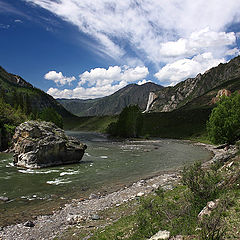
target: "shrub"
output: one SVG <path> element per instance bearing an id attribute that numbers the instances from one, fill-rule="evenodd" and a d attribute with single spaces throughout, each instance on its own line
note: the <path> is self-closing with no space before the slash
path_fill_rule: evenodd
<path id="1" fill-rule="evenodd" d="M 217 173 L 210 170 L 206 171 L 207 170 L 202 169 L 201 162 L 197 162 L 192 165 L 188 167 L 184 167 L 184 169 L 182 173 L 182 181 L 183 185 L 187 186 L 192 194 L 194 202 L 198 204 L 200 206 L 204 206 L 208 201 L 213 200 L 216 196 L 218 192 L 217 183 L 219 182 L 220 178 L 220 177 Z"/>
<path id="2" fill-rule="evenodd" d="M 228 97 L 224 97 L 226 96 L 221 97 L 221 98 L 217 106 L 213 110 L 207 123 L 207 130 L 209 138 L 213 143 L 218 144 L 227 143 L 231 144 L 233 143 L 240 138 L 240 94 L 236 93 Z"/>
<path id="3" fill-rule="evenodd" d="M 199 236 L 200 240 L 220 240 L 224 239 L 224 237 L 226 230 L 224 224 L 223 213 L 225 212 L 228 202 L 226 201 L 221 201 L 216 209 L 213 210 L 210 215 L 205 215 L 202 220 L 199 224 L 200 229 Z"/>

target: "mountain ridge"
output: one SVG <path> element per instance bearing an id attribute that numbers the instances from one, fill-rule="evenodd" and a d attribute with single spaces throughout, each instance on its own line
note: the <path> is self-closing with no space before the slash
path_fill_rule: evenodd
<path id="1" fill-rule="evenodd" d="M 92 99 L 57 99 L 58 102 L 62 104 L 65 108 L 74 114 L 80 116 L 96 116 L 111 115 L 115 115 L 120 113 L 124 107 L 131 105 L 138 105 L 143 111 L 146 107 L 148 97 L 150 92 L 158 90 L 164 87 L 151 82 L 149 82 L 142 85 L 130 84 L 110 95 L 102 98 Z"/>
<path id="2" fill-rule="evenodd" d="M 220 63 L 219 65 L 208 70 L 203 74 L 199 74 L 194 78 L 189 78 L 183 81 L 172 87 L 166 87 L 154 92 L 156 96 L 152 102 L 149 108 L 149 112 L 169 112 L 178 109 L 182 107 L 193 100 L 205 94 L 209 91 L 233 79 L 240 77 L 240 56 L 238 56 L 226 63 Z"/>

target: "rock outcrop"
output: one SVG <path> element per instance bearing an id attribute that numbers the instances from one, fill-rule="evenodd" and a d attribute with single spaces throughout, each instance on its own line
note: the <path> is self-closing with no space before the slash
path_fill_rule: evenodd
<path id="1" fill-rule="evenodd" d="M 163 88 L 155 92 L 157 97 L 149 109 L 149 112 L 169 112 L 180 108 L 196 98 L 203 95 L 209 91 L 213 89 L 222 85 L 222 84 L 235 79 L 240 78 L 240 56 L 239 56 L 224 64 L 220 64 L 216 67 L 210 69 L 203 74 L 199 74 L 194 78 L 189 78 L 184 81 L 179 83 L 173 87 L 169 87 Z"/>
<path id="2" fill-rule="evenodd" d="M 72 137 L 67 136 L 62 129 L 58 128 L 55 124 L 48 122 L 30 121 L 23 123 L 16 128 L 13 138 L 14 163 L 14 165 L 19 166 L 26 168 L 40 168 L 59 165 L 66 164 L 74 163 L 78 163 L 82 159 L 86 146 L 77 139 Z"/>
<path id="3" fill-rule="evenodd" d="M 219 101 L 222 96 L 231 96 L 231 91 L 230 91 L 226 89 L 222 89 L 220 90 L 219 90 L 216 96 L 217 97 L 212 98 L 211 104 L 215 104 Z"/>

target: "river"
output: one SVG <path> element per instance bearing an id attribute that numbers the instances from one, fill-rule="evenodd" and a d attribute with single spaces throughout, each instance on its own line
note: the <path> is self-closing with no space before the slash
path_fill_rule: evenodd
<path id="1" fill-rule="evenodd" d="M 102 194 L 113 191 L 144 178 L 148 178 L 168 171 L 172 171 L 197 160 L 205 161 L 211 157 L 210 152 L 200 147 L 181 141 L 164 139 L 160 140 L 136 141 L 115 141 L 109 140 L 103 135 L 95 133 L 73 132 L 67 132 L 67 134 L 78 138 L 88 146 L 88 147 L 82 160 L 79 164 L 75 164 L 35 170 L 23 169 L 12 166 L 12 154 L 0 154 L 0 196 L 6 196 L 11 200 L 5 203 L 0 202 L 0 226 L 18 222 L 25 220 L 35 215 L 49 213 L 53 210 L 75 198 L 86 197 L 92 192 Z"/>

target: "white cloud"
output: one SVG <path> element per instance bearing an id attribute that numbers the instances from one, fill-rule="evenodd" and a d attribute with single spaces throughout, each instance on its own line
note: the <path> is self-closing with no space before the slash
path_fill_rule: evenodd
<path id="1" fill-rule="evenodd" d="M 190 48 L 196 47 L 197 49 L 208 47 L 217 48 L 221 45 L 228 45 L 228 42 L 232 40 L 231 35 L 224 32 L 227 25 L 240 19 L 240 0 L 230 0 L 226 1 L 212 0 L 207 1 L 203 0 L 194 1 L 190 0 L 180 0 L 182 1 L 170 0 L 119 1 L 111 0 L 83 0 L 79 1 L 75 0 L 62 0 L 58 1 L 46 0 L 24 0 L 46 9 L 66 21 L 78 27 L 80 31 L 94 38 L 101 45 L 93 51 L 99 51 L 116 59 L 125 58 L 128 54 L 124 47 L 123 40 L 129 44 L 133 50 L 141 60 L 151 61 L 156 64 L 163 61 L 167 61 L 162 54 L 158 47 L 162 45 L 162 51 L 174 57 L 175 55 L 179 56 L 186 57 L 186 52 L 190 54 L 195 51 Z M 172 52 L 168 49 L 172 47 Z M 207 31 L 202 29 L 210 29 Z"/>
<path id="2" fill-rule="evenodd" d="M 50 80 L 55 82 L 58 85 L 62 85 L 69 84 L 69 86 L 71 82 L 76 80 L 77 79 L 73 76 L 71 77 L 67 77 L 63 76 L 62 72 L 50 71 L 44 75 L 44 77 L 46 80 Z"/>
<path id="3" fill-rule="evenodd" d="M 219 32 L 211 31 L 208 26 L 207 28 L 191 33 L 190 37 L 188 38 L 180 38 L 179 40 L 175 41 L 171 41 L 161 44 L 160 49 L 161 54 L 165 57 L 186 57 L 191 56 L 205 52 L 212 48 L 216 49 L 217 48 L 221 48 L 233 45 L 236 41 L 236 37 L 234 33 L 232 32 L 227 33 L 223 32 Z"/>
<path id="4" fill-rule="evenodd" d="M 23 23 L 23 21 L 19 19 L 14 20 L 15 23 Z"/>
<path id="5" fill-rule="evenodd" d="M 91 69 L 89 72 L 85 71 L 84 73 L 79 75 L 80 79 L 79 83 L 77 87 L 73 89 L 68 89 L 60 90 L 56 88 L 51 88 L 46 92 L 56 98 L 78 98 L 85 99 L 101 97 L 111 94 L 124 87 L 130 83 L 142 81 L 149 74 L 148 69 L 146 66 L 140 67 L 131 68 L 127 66 L 120 67 L 118 66 L 110 66 L 108 69 L 100 68 Z"/>
<path id="6" fill-rule="evenodd" d="M 218 59 L 214 59 L 211 53 L 203 53 L 205 54 L 195 56 L 194 58 L 190 59 L 183 59 L 170 63 L 163 67 L 160 71 L 155 74 L 155 77 L 164 85 L 174 85 L 181 81 L 191 77 L 195 77 L 198 73 L 203 73 L 207 70 L 213 67 L 218 65 L 220 63 L 224 63 L 225 59 L 224 58 Z"/>
<path id="7" fill-rule="evenodd" d="M 91 87 L 92 86 L 96 85 L 97 87 L 115 83 L 120 82 L 124 82 L 129 83 L 137 81 L 143 79 L 149 74 L 148 69 L 148 68 L 144 66 L 142 67 L 129 68 L 128 66 L 123 66 L 122 68 L 118 66 L 111 66 L 107 69 L 103 68 L 99 68 L 91 69 L 90 72 L 87 71 L 80 75 L 79 74 L 80 80 L 79 85 L 83 85 L 87 83 L 87 85 Z"/>
<path id="8" fill-rule="evenodd" d="M 237 48 L 232 48 L 234 49 L 230 49 L 226 51 L 225 55 L 228 56 L 235 56 L 233 57 L 240 55 L 240 50 Z"/>
<path id="9" fill-rule="evenodd" d="M 142 85 L 149 82 L 153 82 L 151 80 L 147 80 L 145 79 L 141 81 L 140 81 L 136 84 L 141 85 Z"/>
<path id="10" fill-rule="evenodd" d="M 9 29 L 10 27 L 10 25 L 0 24 L 0 28 L 5 29 Z"/>

